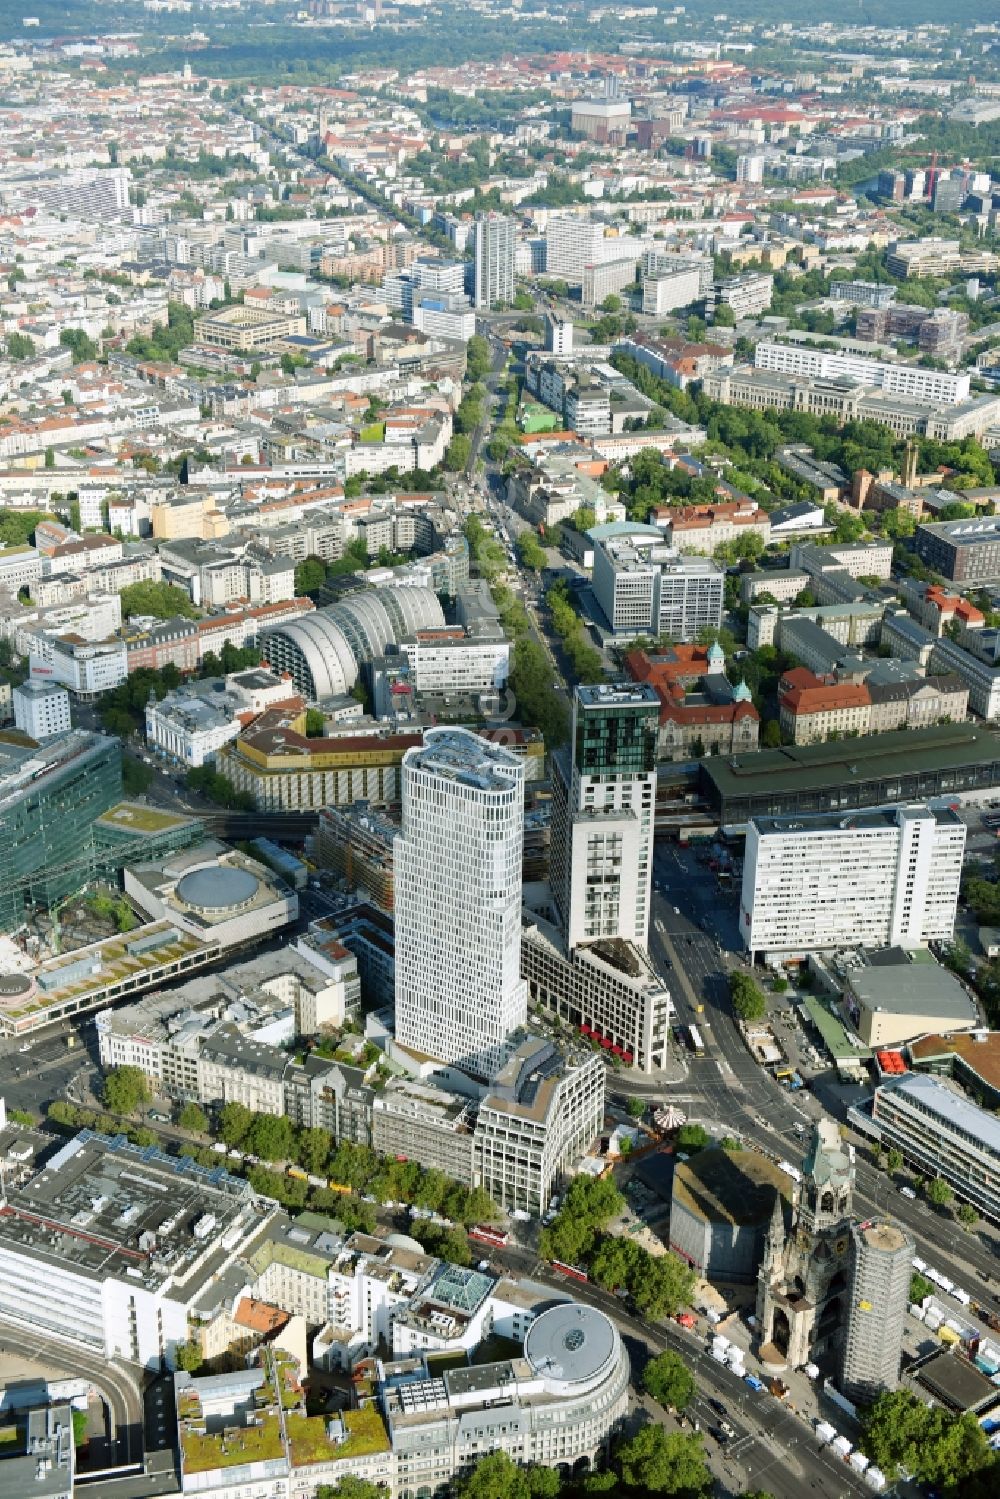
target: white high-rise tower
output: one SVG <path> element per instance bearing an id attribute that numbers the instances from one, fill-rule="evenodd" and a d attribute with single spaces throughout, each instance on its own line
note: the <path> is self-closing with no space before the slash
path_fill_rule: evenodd
<path id="1" fill-rule="evenodd" d="M 514 299 L 515 225 L 511 218 L 492 212 L 477 214 L 474 243 L 475 255 L 474 300 L 475 307 L 489 309 L 496 304 L 510 305 Z"/>
<path id="2" fill-rule="evenodd" d="M 522 859 L 524 790 L 523 765 L 515 755 L 464 729 L 440 728 L 427 731 L 423 746 L 407 751 L 402 765 L 402 831 L 394 845 L 396 1041 L 402 1046 L 488 1077 L 498 1069 L 507 1054 L 506 1038 L 526 1020 L 526 985 L 520 977 Z"/>

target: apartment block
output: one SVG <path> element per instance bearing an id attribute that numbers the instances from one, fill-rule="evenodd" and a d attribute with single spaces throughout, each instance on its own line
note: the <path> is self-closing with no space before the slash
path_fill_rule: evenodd
<path id="1" fill-rule="evenodd" d="M 953 934 L 966 834 L 965 826 L 954 812 L 902 805 L 840 815 L 793 818 L 753 818 L 748 825 L 740 917 L 742 938 L 750 953 L 801 953 L 851 946 L 921 946 L 933 940 L 948 941 Z"/>
<path id="2" fill-rule="evenodd" d="M 12 702 L 15 726 L 35 740 L 41 740 L 53 735 L 65 733 L 71 729 L 70 705 L 68 692 L 56 683 L 30 678 L 12 690 Z"/>

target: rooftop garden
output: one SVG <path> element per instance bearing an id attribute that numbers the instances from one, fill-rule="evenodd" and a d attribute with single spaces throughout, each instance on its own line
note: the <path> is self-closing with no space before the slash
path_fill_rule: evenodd
<path id="1" fill-rule="evenodd" d="M 306 1466 L 344 1459 L 361 1457 L 389 1450 L 389 1440 L 382 1418 L 374 1405 L 361 1409 L 344 1412 L 341 1417 L 348 1433 L 346 1441 L 340 1443 L 332 1442 L 327 1434 L 328 1417 L 289 1414 L 286 1423 L 293 1465 Z"/>
<path id="2" fill-rule="evenodd" d="M 279 1417 L 275 1415 L 263 1417 L 259 1425 L 244 1427 L 230 1427 L 219 1433 L 207 1434 L 188 1430 L 182 1434 L 182 1455 L 184 1472 L 188 1474 L 202 1473 L 224 1468 L 281 1458 L 284 1454 Z"/>

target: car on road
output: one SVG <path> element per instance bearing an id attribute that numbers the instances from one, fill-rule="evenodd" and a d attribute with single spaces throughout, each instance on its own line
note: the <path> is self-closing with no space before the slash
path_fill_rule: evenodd
<path id="1" fill-rule="evenodd" d="M 753 1374 L 746 1374 L 744 1377 L 744 1382 L 757 1393 L 762 1393 L 766 1390 L 763 1382 Z"/>
<path id="2" fill-rule="evenodd" d="M 901 1195 L 911 1200 L 916 1200 L 917 1194 L 915 1190 L 908 1186 L 901 1186 L 899 1190 Z"/>
<path id="3" fill-rule="evenodd" d="M 716 1398 L 710 1398 L 708 1402 L 712 1410 L 721 1417 L 725 1418 L 727 1415 L 727 1410 L 723 1402 Z"/>

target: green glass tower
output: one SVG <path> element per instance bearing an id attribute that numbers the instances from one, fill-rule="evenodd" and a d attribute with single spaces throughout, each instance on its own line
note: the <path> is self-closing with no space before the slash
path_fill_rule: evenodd
<path id="1" fill-rule="evenodd" d="M 93 822 L 122 797 L 121 744 L 115 737 L 75 729 L 40 744 L 15 731 L 0 733 L 0 927 L 10 932 L 22 922 L 26 908 L 36 903 L 49 906 L 87 883 L 93 872 Z"/>

